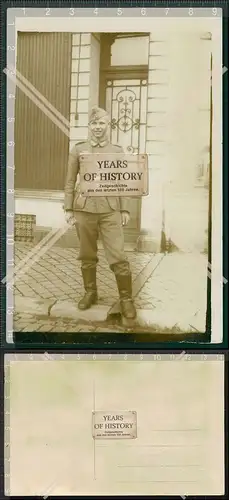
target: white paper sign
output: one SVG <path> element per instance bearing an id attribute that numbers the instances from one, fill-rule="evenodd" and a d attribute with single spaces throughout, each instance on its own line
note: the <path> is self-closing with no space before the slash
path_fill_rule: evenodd
<path id="1" fill-rule="evenodd" d="M 148 163 L 146 154 L 136 155 L 114 154 L 83 154 L 80 155 L 80 191 L 83 196 L 143 196 L 148 194 Z"/>
<path id="2" fill-rule="evenodd" d="M 93 437 L 96 439 L 135 439 L 137 436 L 137 416 L 136 411 L 116 411 L 118 412 L 110 411 L 94 411 L 93 414 L 92 422 L 93 430 Z"/>

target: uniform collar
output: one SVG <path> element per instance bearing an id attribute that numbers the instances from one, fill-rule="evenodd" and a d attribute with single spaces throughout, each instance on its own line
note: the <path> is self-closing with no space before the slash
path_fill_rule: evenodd
<path id="1" fill-rule="evenodd" d="M 97 139 L 91 138 L 90 141 L 91 146 L 94 147 L 105 147 L 109 142 L 107 138 L 100 141 L 95 140 Z"/>

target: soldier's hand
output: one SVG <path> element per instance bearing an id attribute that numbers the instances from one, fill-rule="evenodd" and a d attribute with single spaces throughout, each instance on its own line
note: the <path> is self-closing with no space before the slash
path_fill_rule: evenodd
<path id="1" fill-rule="evenodd" d="M 130 218 L 130 214 L 127 212 L 122 212 L 121 215 L 122 221 L 122 225 L 125 226 L 129 223 Z"/>
<path id="2" fill-rule="evenodd" d="M 74 214 L 73 211 L 66 211 L 65 214 L 65 219 L 68 224 L 73 225 L 75 222 Z"/>

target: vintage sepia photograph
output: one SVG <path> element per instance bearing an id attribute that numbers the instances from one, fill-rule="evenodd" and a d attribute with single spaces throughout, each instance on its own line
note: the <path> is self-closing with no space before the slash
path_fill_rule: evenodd
<path id="1" fill-rule="evenodd" d="M 128 355 L 126 360 L 123 354 L 104 355 L 66 354 L 20 354 L 5 355 L 5 393 L 7 397 L 5 407 L 5 494 L 12 496 L 40 496 L 44 498 L 51 496 L 91 495 L 95 496 L 112 495 L 163 495 L 167 496 L 224 495 L 224 355 L 162 354 Z"/>
<path id="2" fill-rule="evenodd" d="M 133 18 L 129 24 L 124 18 L 76 19 L 17 18 L 15 34 L 16 81 L 8 84 L 15 85 L 14 158 L 14 236 L 13 331 L 20 339 L 20 333 L 37 332 L 71 334 L 90 332 L 93 336 L 115 332 L 121 342 L 123 333 L 158 335 L 162 341 L 168 335 L 190 335 L 197 343 L 204 334 L 207 342 L 222 342 L 221 298 L 222 290 L 221 178 L 222 174 L 221 143 L 221 87 L 222 71 L 221 48 L 221 20 L 219 16 L 187 18 Z M 133 158 L 144 157 L 147 171 L 147 191 L 138 192 L 129 182 L 130 174 L 104 174 L 103 181 L 115 180 L 117 191 L 109 195 L 109 185 L 103 185 L 103 192 L 93 188 L 93 178 L 89 173 L 90 188 L 86 196 L 82 189 L 83 155 L 89 155 L 93 162 L 101 156 L 109 169 L 109 158 L 119 154 Z"/>

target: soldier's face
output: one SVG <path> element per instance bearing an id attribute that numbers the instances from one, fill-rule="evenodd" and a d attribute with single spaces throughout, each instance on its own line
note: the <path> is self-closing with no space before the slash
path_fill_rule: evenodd
<path id="1" fill-rule="evenodd" d="M 104 118 L 99 118 L 101 119 L 91 121 L 89 126 L 92 133 L 95 137 L 100 138 L 106 135 L 107 130 L 109 121 L 108 117 L 102 117 Z"/>

